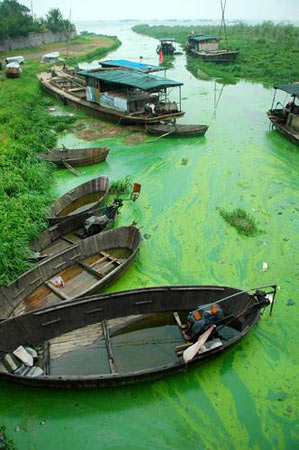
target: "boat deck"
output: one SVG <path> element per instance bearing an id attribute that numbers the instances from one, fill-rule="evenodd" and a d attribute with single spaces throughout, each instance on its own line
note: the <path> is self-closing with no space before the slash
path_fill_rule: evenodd
<path id="1" fill-rule="evenodd" d="M 108 251 L 102 251 L 90 257 L 77 261 L 70 267 L 63 270 L 50 280 L 45 282 L 25 298 L 15 309 L 13 313 L 14 316 L 37 309 L 50 306 L 61 301 L 71 300 L 76 297 L 88 289 L 95 288 L 102 282 L 115 270 L 127 261 L 128 257 L 133 253 L 130 249 L 112 249 Z"/>

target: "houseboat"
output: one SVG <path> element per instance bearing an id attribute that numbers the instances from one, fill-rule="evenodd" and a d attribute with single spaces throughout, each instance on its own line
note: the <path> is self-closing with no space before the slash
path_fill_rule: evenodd
<path id="1" fill-rule="evenodd" d="M 106 118 L 121 124 L 128 124 L 143 125 L 176 119 L 184 115 L 181 106 L 181 87 L 183 83 L 163 77 L 158 77 L 151 74 L 131 70 L 106 68 L 106 70 L 101 69 L 97 72 L 80 71 L 74 76 L 59 69 L 53 69 L 50 73 L 44 72 L 37 75 L 42 85 L 49 93 L 62 100 L 64 104 L 70 104 L 101 118 Z M 169 94 L 174 88 L 178 88 L 177 101 L 170 100 Z"/>
<path id="2" fill-rule="evenodd" d="M 222 63 L 230 62 L 234 62 L 239 53 L 238 51 L 233 51 L 226 49 L 219 49 L 219 43 L 222 38 L 221 37 L 204 35 L 202 34 L 192 33 L 188 38 L 186 46 L 188 52 L 193 55 L 205 61 L 209 62 L 213 62 Z"/>
<path id="3" fill-rule="evenodd" d="M 174 44 L 175 43 L 175 39 L 173 38 L 161 38 L 160 40 L 160 44 L 157 46 L 156 51 L 159 56 L 160 53 L 162 49 L 163 56 L 167 56 L 174 55 L 176 48 Z"/>
<path id="4" fill-rule="evenodd" d="M 299 97 L 299 83 L 292 84 L 278 84 L 274 86 L 274 95 L 271 108 L 267 113 L 268 117 L 271 122 L 273 127 L 286 136 L 297 145 L 299 144 L 299 105 L 298 101 Z M 274 108 L 276 98 L 277 90 L 281 90 L 285 92 L 291 96 L 291 100 L 284 106 L 279 101 Z"/>
<path id="5" fill-rule="evenodd" d="M 148 64 L 140 62 L 136 62 L 127 60 L 120 59 L 118 60 L 109 60 L 101 61 L 99 64 L 104 68 L 110 68 L 124 69 L 136 71 L 148 74 L 149 73 L 159 72 L 162 71 L 166 71 L 167 69 L 163 67 L 155 65 Z"/>

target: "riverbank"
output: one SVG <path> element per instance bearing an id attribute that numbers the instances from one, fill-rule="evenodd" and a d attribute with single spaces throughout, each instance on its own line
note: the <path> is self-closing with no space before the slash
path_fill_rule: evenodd
<path id="1" fill-rule="evenodd" d="M 192 56 L 187 55 L 187 69 L 195 76 L 200 79 L 218 78 L 227 83 L 234 83 L 241 78 L 262 83 L 266 85 L 272 85 L 277 82 L 284 83 L 290 83 L 298 80 L 299 52 L 299 28 L 291 25 L 275 25 L 269 21 L 262 24 L 251 26 L 243 23 L 227 26 L 227 31 L 229 48 L 240 52 L 235 63 L 225 65 L 204 62 Z M 216 36 L 221 35 L 220 26 L 159 26 L 137 25 L 132 28 L 135 32 L 159 39 L 163 37 L 172 37 L 185 48 L 188 35 L 195 30 L 199 33 Z"/>
<path id="2" fill-rule="evenodd" d="M 63 115 L 49 115 L 48 107 L 55 102 L 50 98 L 41 94 L 40 87 L 35 74 L 46 67 L 37 61 L 40 57 L 40 52 L 44 53 L 54 48 L 52 44 L 36 49 L 34 53 L 31 48 L 21 53 L 27 56 L 24 70 L 19 79 L 5 79 L 3 71 L 0 78 L 0 215 L 0 285 L 6 284 L 18 276 L 31 266 L 26 259 L 30 256 L 29 244 L 46 225 L 46 215 L 53 200 L 52 189 L 53 185 L 54 167 L 39 160 L 36 154 L 46 148 L 52 148 L 56 145 L 57 133 L 72 127 L 78 117 L 84 117 L 82 113 L 70 114 L 65 110 Z M 93 36 L 80 36 L 72 45 L 72 60 L 88 60 L 103 56 L 120 45 L 120 41 L 115 37 Z M 66 43 L 61 43 L 61 49 L 66 47 Z"/>

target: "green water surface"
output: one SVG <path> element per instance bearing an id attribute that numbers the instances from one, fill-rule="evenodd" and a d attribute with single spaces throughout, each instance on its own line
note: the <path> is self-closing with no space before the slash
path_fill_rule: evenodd
<path id="1" fill-rule="evenodd" d="M 298 279 L 299 269 L 296 263 L 296 239 L 298 235 L 298 148 L 275 131 L 271 131 L 265 114 L 271 103 L 272 93 L 258 84 L 242 82 L 232 86 L 225 86 L 214 117 L 214 82 L 195 79 L 185 68 L 185 55 L 174 58 L 174 67 L 167 76 L 185 82 L 183 89 L 185 116 L 181 123 L 207 123 L 210 127 L 205 138 L 175 139 L 168 137 L 137 145 L 124 145 L 122 139 L 105 140 L 103 145 L 111 147 L 107 162 L 79 169 L 82 175 L 79 179 L 67 170 L 57 170 L 55 190 L 58 196 L 93 177 L 107 174 L 113 181 L 128 175 L 143 186 L 138 202 L 126 202 L 118 219 L 118 225 L 127 225 L 136 219 L 144 237 L 136 263 L 109 291 L 170 284 L 222 284 L 244 289 L 275 283 L 280 287 L 272 317 L 266 312 L 257 325 L 237 346 L 199 368 L 161 381 L 112 390 L 76 391 L 54 391 L 24 387 L 0 381 L 0 420 L 18 450 L 97 449 L 298 449 L 298 375 L 298 336 L 299 322 Z M 141 54 L 149 63 L 157 63 L 155 55 L 156 40 L 135 34 L 123 24 L 109 32 L 119 36 L 123 44 L 112 56 L 137 60 Z M 221 218 L 217 209 L 221 206 L 230 209 L 239 205 L 255 217 L 262 232 L 256 237 L 242 237 Z M 73 135 L 61 136 L 61 143 L 85 146 Z M 263 262 L 267 262 L 269 269 L 265 272 L 261 271 Z M 217 85 L 217 96 L 221 87 Z"/>

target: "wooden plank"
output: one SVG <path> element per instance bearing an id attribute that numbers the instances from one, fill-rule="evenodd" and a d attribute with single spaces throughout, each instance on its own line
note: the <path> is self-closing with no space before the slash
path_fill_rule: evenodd
<path id="1" fill-rule="evenodd" d="M 54 293 L 60 298 L 63 300 L 70 300 L 71 298 L 59 289 L 54 286 L 51 282 L 47 281 L 45 281 L 44 284 Z"/>
<path id="2" fill-rule="evenodd" d="M 102 320 L 102 327 L 104 335 L 107 351 L 108 359 L 111 372 L 112 373 L 116 373 L 116 368 L 115 366 L 113 353 L 110 338 L 109 333 L 105 319 L 103 322 Z"/>
<path id="3" fill-rule="evenodd" d="M 106 256 L 104 256 L 100 258 L 94 262 L 89 265 L 92 267 L 96 265 L 101 262 L 105 261 L 105 260 L 109 258 Z"/>
<path id="4" fill-rule="evenodd" d="M 61 236 L 60 239 L 70 244 L 74 244 L 75 242 L 68 238 L 64 236 Z"/>
<path id="5" fill-rule="evenodd" d="M 44 345 L 44 363 L 43 365 L 44 375 L 49 375 L 50 373 L 50 352 L 49 350 L 50 346 L 48 342 L 45 342 Z"/>
<path id="6" fill-rule="evenodd" d="M 99 272 L 89 265 L 82 261 L 76 261 L 77 263 L 78 264 L 85 269 L 90 273 L 100 279 L 104 278 L 105 276 L 105 275 Z"/>

